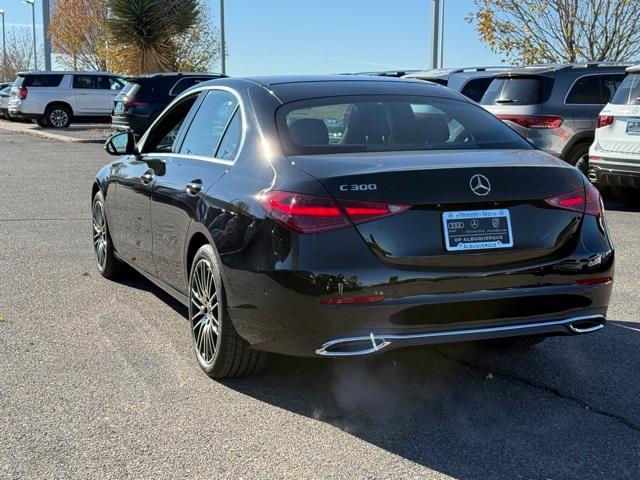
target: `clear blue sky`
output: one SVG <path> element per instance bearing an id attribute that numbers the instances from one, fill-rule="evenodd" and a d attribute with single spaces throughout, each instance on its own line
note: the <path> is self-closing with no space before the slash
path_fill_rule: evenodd
<path id="1" fill-rule="evenodd" d="M 227 72 L 231 75 L 286 73 L 322 73 L 395 69 L 426 68 L 430 61 L 430 38 L 431 0 L 399 0 L 393 1 L 371 0 L 225 0 L 226 31 L 228 52 Z M 473 28 L 463 18 L 474 9 L 473 0 L 446 0 L 444 66 L 494 65 L 500 63 L 500 57 L 489 51 L 479 40 Z M 18 25 L 31 26 L 31 7 L 20 0 L 0 0 L 0 8 L 6 11 L 7 30 Z M 218 22 L 219 0 L 209 0 L 214 22 Z M 36 0 L 36 24 L 41 27 L 41 0 Z M 37 35 L 41 41 L 42 29 L 38 28 Z"/>

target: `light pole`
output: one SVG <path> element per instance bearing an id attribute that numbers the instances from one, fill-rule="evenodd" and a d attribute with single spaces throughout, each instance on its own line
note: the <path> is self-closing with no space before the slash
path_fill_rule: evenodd
<path id="1" fill-rule="evenodd" d="M 32 11 L 32 18 L 33 40 L 33 46 L 34 66 L 34 71 L 37 70 L 36 38 L 35 17 L 35 0 L 23 0 L 23 3 L 31 5 Z"/>
<path id="2" fill-rule="evenodd" d="M 440 14 L 440 0 L 432 0 L 432 20 L 431 43 L 432 50 L 431 61 L 431 68 L 435 69 L 438 68 L 439 44 L 439 36 Z"/>
<path id="3" fill-rule="evenodd" d="M 0 9 L 0 14 L 2 17 L 2 49 L 3 53 L 2 62 L 2 77 L 3 81 L 6 81 L 6 56 L 5 33 L 5 11 L 4 9 Z"/>
<path id="4" fill-rule="evenodd" d="M 49 36 L 50 14 L 50 0 L 42 0 L 42 16 L 43 28 L 44 50 L 44 67 L 45 71 L 51 71 L 51 41 Z"/>
<path id="5" fill-rule="evenodd" d="M 226 63 L 225 40 L 225 31 L 224 8 L 224 0 L 220 0 L 220 23 L 221 45 L 221 73 L 226 76 Z"/>

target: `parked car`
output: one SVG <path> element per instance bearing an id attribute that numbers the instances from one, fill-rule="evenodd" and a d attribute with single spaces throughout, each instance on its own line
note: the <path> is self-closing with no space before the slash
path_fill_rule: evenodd
<path id="1" fill-rule="evenodd" d="M 12 85 L 13 82 L 0 82 L 0 90 L 2 90 L 7 87 Z"/>
<path id="2" fill-rule="evenodd" d="M 402 347 L 457 341 L 483 340 L 505 345 L 528 347 L 551 335 L 571 335 L 592 332 L 603 327 L 612 285 L 614 255 L 597 189 L 574 167 L 533 147 L 509 127 L 460 94 L 429 83 L 399 78 L 328 76 L 234 78 L 202 83 L 177 97 L 136 144 L 132 132 L 119 132 L 106 143 L 106 151 L 119 157 L 98 172 L 91 193 L 96 266 L 103 277 L 112 278 L 126 263 L 187 305 L 195 355 L 202 369 L 213 378 L 253 373 L 262 365 L 265 352 L 321 357 L 338 357 L 374 354 Z M 339 137 L 330 137 L 326 122 L 341 116 L 348 106 L 350 113 Z"/>
<path id="3" fill-rule="evenodd" d="M 598 118 L 594 141 L 589 152 L 589 179 L 599 186 L 608 187 L 614 187 L 614 192 L 625 198 L 630 196 L 637 197 L 637 192 L 630 192 L 630 188 L 636 189 L 640 188 L 640 64 L 627 68 L 628 75 L 620 86 L 611 100 L 600 113 Z"/>
<path id="4" fill-rule="evenodd" d="M 185 90 L 202 82 L 224 77 L 224 75 L 214 73 L 159 73 L 126 78 L 127 84 L 120 94 L 114 98 L 112 117 L 112 128 L 116 130 L 131 130 L 138 136 L 142 135 L 155 119 L 170 102 Z"/>
<path id="5" fill-rule="evenodd" d="M 11 86 L 10 85 L 0 89 L 0 118 L 9 119 L 8 108 L 9 99 L 10 99 Z"/>
<path id="6" fill-rule="evenodd" d="M 495 76 L 480 102 L 485 108 L 506 122 L 537 147 L 563 159 L 572 165 L 577 165 L 585 174 L 587 170 L 589 145 L 593 142 L 598 115 L 603 106 L 608 102 L 624 79 L 627 65 L 606 63 L 578 63 L 535 66 L 515 69 L 500 73 Z"/>
<path id="7" fill-rule="evenodd" d="M 444 69 L 435 69 L 419 72 L 415 72 L 404 75 L 404 78 L 411 78 L 434 82 L 446 86 L 451 89 L 461 93 L 476 102 L 480 100 L 494 77 L 498 73 L 513 68 L 512 66 L 487 66 L 485 67 L 471 67 Z"/>
<path id="8" fill-rule="evenodd" d="M 66 128 L 75 120 L 102 120 L 109 117 L 113 100 L 125 83 L 121 77 L 105 72 L 58 71 L 50 72 L 19 72 L 12 88 L 8 109 L 11 116 L 20 119 L 32 120 L 41 127 Z"/>

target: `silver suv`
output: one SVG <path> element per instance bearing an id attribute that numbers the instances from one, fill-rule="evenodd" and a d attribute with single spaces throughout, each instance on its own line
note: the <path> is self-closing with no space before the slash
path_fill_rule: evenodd
<path id="1" fill-rule="evenodd" d="M 512 66 L 485 66 L 481 67 L 469 67 L 445 69 L 434 69 L 406 74 L 403 78 L 411 78 L 438 83 L 458 92 L 475 101 L 479 101 L 489 86 L 494 76 L 501 71 L 512 69 Z"/>
<path id="2" fill-rule="evenodd" d="M 19 72 L 11 90 L 11 96 L 8 106 L 8 113 L 11 118 L 33 120 L 42 127 L 66 128 L 70 125 L 73 119 L 106 119 L 110 117 L 114 98 L 126 83 L 123 79 L 115 75 L 104 72 L 73 72 L 61 71 L 57 72 Z"/>
<path id="3" fill-rule="evenodd" d="M 625 77 L 625 68 L 630 64 L 592 63 L 577 64 L 559 64 L 534 66 L 514 69 L 499 73 L 494 78 L 480 101 L 481 105 L 507 123 L 537 147 L 561 158 L 573 165 L 577 166 L 586 173 L 589 147 L 593 141 L 599 112 L 613 95 Z"/>

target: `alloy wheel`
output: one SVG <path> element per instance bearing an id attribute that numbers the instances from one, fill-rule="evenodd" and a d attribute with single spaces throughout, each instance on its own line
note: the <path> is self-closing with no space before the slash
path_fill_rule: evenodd
<path id="1" fill-rule="evenodd" d="M 212 364 L 215 358 L 220 330 L 220 310 L 214 276 L 211 265 L 207 259 L 200 259 L 194 267 L 190 280 L 190 292 L 189 315 L 194 343 L 197 356 L 202 363 L 208 366 Z"/>
<path id="2" fill-rule="evenodd" d="M 103 205 L 100 200 L 95 200 L 93 206 L 93 240 L 96 259 L 98 266 L 101 271 L 105 268 L 107 256 L 107 230 Z"/>
<path id="3" fill-rule="evenodd" d="M 62 128 L 66 126 L 69 122 L 69 118 L 68 113 L 61 109 L 56 109 L 51 112 L 49 116 L 49 120 L 50 124 L 57 128 Z"/>

